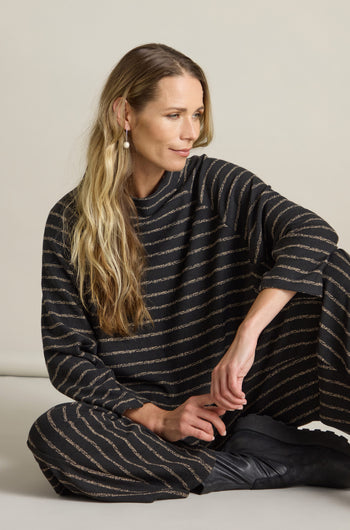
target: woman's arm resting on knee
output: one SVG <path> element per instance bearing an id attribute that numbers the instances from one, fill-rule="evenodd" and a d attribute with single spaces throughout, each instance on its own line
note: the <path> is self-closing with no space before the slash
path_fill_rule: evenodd
<path id="1" fill-rule="evenodd" d="M 221 360 L 212 372 L 211 391 L 212 400 L 217 406 L 226 408 L 228 410 L 242 409 L 244 404 L 246 404 L 245 396 L 242 390 L 243 379 L 249 371 L 254 361 L 257 342 L 260 334 L 265 328 L 283 308 L 295 294 L 295 291 L 291 291 L 271 288 L 267 288 L 260 292 L 250 309 L 247 315 L 238 329 L 235 337 L 231 345 Z"/>

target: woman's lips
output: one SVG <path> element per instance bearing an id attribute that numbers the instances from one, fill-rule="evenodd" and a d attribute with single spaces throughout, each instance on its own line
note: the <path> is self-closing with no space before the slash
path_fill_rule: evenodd
<path id="1" fill-rule="evenodd" d="M 180 149 L 182 150 L 170 149 L 174 152 L 180 156 L 184 157 L 188 157 L 190 153 L 190 149 Z"/>

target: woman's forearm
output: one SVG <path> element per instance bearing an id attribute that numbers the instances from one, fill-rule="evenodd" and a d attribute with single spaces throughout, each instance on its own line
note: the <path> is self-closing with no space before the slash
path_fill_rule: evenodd
<path id="1" fill-rule="evenodd" d="M 265 328 L 294 296 L 297 292 L 293 291 L 271 288 L 266 288 L 260 292 L 239 328 L 238 333 L 248 333 L 257 339 L 261 333 Z"/>
<path id="2" fill-rule="evenodd" d="M 259 336 L 264 329 L 275 317 L 296 293 L 292 291 L 270 288 L 266 288 L 260 292 L 251 307 L 245 318 L 239 327 L 232 343 L 225 354 L 212 372 L 211 389 L 211 395 L 215 404 L 228 410 L 242 409 L 246 403 L 245 395 L 242 389 L 242 382 L 254 363 L 256 346 Z"/>

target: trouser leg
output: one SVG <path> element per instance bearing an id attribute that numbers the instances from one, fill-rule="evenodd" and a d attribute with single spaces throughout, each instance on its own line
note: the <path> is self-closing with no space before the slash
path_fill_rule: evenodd
<path id="1" fill-rule="evenodd" d="M 151 502 L 155 500 L 186 497 L 190 491 L 197 493 L 235 489 L 273 488 L 304 484 L 338 487 L 350 487 L 350 450 L 345 441 L 327 433 L 306 434 L 266 417 L 250 415 L 237 422 L 233 436 L 227 440 L 222 452 L 213 451 L 165 442 L 149 431 L 128 420 L 86 405 L 72 403 L 55 407 L 36 421 L 30 432 L 28 444 L 46 477 L 58 494 L 82 495 L 96 500 L 114 502 Z"/>
<path id="2" fill-rule="evenodd" d="M 330 257 L 323 273 L 324 283 L 324 296 L 318 337 L 320 405 L 320 419 L 325 423 L 350 433 L 350 257 L 345 251 L 338 249 Z"/>
<path id="3" fill-rule="evenodd" d="M 83 495 L 97 500 L 115 502 L 151 502 L 157 499 L 165 499 L 186 497 L 191 490 L 203 481 L 216 461 L 213 451 L 199 447 L 191 447 L 181 442 L 174 444 L 165 441 L 147 429 L 125 418 L 89 405 L 74 402 L 56 406 L 41 416 L 32 426 L 28 440 L 28 445 L 46 477 L 57 493 Z"/>

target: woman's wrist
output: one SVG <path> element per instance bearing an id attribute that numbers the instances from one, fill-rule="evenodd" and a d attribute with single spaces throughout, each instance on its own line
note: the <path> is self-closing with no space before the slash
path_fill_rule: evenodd
<path id="1" fill-rule="evenodd" d="M 257 340 L 264 329 L 277 315 L 296 293 L 292 291 L 271 288 L 267 288 L 260 292 L 245 318 L 239 327 L 237 333 L 244 338 L 245 336 L 249 336 L 254 339 Z"/>
<path id="2" fill-rule="evenodd" d="M 127 417 L 136 423 L 138 423 L 144 426 L 156 434 L 161 435 L 162 431 L 163 423 L 163 419 L 166 411 L 155 405 L 151 403 L 146 403 L 141 407 L 137 409 L 129 409 L 123 412 L 123 416 Z"/>
<path id="3" fill-rule="evenodd" d="M 249 317 L 244 320 L 243 321 L 238 328 L 236 334 L 237 338 L 239 338 L 243 339 L 246 337 L 248 337 L 253 340 L 255 339 L 257 341 L 261 332 L 263 331 L 263 329 L 259 323 L 260 322 L 255 321 L 254 318 L 249 318 Z"/>

